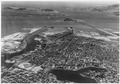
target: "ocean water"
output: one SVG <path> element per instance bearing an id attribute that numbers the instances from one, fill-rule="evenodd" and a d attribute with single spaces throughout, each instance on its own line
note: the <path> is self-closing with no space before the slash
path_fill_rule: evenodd
<path id="1" fill-rule="evenodd" d="M 4 17 L 3 15 L 2 20 L 2 21 L 1 25 L 2 23 L 1 30 L 1 36 L 4 37 L 4 36 L 18 32 L 27 32 L 30 30 L 28 29 L 34 28 L 38 28 L 44 26 L 51 26 L 66 27 L 71 26 L 75 28 L 76 28 L 76 32 L 78 29 L 85 31 L 93 31 L 95 30 L 87 26 L 84 26 L 78 23 L 70 22 L 66 22 L 60 21 L 62 22 L 57 22 L 57 20 L 61 20 L 65 18 L 66 17 L 60 17 L 62 16 L 58 17 L 60 16 L 51 17 L 48 19 L 49 18 L 45 16 L 37 17 L 39 16 L 35 17 L 16 17 L 18 16 L 14 17 Z M 83 18 L 83 19 L 85 22 L 94 26 L 97 28 L 103 29 L 106 28 L 111 29 L 116 32 L 117 31 L 118 33 L 119 29 L 119 19 L 116 18 L 112 19 L 114 18 L 110 19 L 91 19 Z M 78 18 L 80 18 L 79 16 Z"/>
<path id="2" fill-rule="evenodd" d="M 2 29 L 1 33 L 2 37 L 7 35 L 15 33 L 21 31 L 23 31 L 23 28 L 33 28 L 40 27 L 46 25 L 52 25 L 65 26 L 69 26 L 71 25 L 75 27 L 77 25 L 72 23 L 66 23 L 64 22 L 58 23 L 53 20 L 59 20 L 63 19 L 67 17 L 69 17 L 73 19 L 80 19 L 85 21 L 85 22 L 90 24 L 98 28 L 104 29 L 105 28 L 111 29 L 118 32 L 119 28 L 119 17 L 111 14 L 112 13 L 105 12 L 101 12 L 87 11 L 80 11 L 80 8 L 89 7 L 95 7 L 95 5 L 101 6 L 105 6 L 105 7 L 109 5 L 116 4 L 114 3 L 107 3 L 105 4 L 101 3 L 101 4 L 97 2 L 96 3 L 92 3 L 86 2 L 88 3 L 70 2 L 2 2 L 2 13 L 5 12 L 6 10 L 4 11 L 4 7 L 21 7 L 37 9 L 47 8 L 56 10 L 60 12 L 60 13 L 66 15 L 64 16 L 49 16 L 50 17 L 48 20 L 48 16 L 37 16 L 32 17 L 12 16 L 2 16 L 2 20 L 1 25 L 2 23 L 1 29 Z M 78 26 L 82 29 L 87 30 L 87 29 L 81 26 Z M 11 11 L 7 12 L 8 13 Z"/>

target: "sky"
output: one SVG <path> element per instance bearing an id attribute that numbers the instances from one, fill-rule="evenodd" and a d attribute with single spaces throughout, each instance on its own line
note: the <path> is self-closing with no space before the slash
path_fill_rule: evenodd
<path id="1" fill-rule="evenodd" d="M 52 2 L 50 1 L 55 2 L 65 2 L 66 4 L 66 2 L 79 3 L 83 3 L 96 4 L 111 4 L 118 3 L 120 1 L 118 0 L 0 0 L 3 1 L 11 1 L 9 2 L 14 1 L 18 1 L 16 2 L 24 1 L 25 2 L 26 1 L 31 2 L 29 1 L 35 2 L 36 1 L 49 2 L 49 1 Z"/>
<path id="2" fill-rule="evenodd" d="M 118 0 L 63 0 L 65 1 L 61 0 L 51 0 L 53 1 L 49 0 L 43 0 L 45 1 L 41 0 L 33 0 L 35 1 L 31 0 L 23 0 L 25 1 L 21 0 L 16 0 L 18 1 L 14 0 L 10 1 L 11 0 L 4 0 L 6 1 L 2 0 L 2 6 L 6 5 L 7 7 L 7 5 L 10 6 L 37 6 L 35 7 L 40 6 L 47 6 L 45 7 L 50 6 L 59 6 L 57 7 L 62 6 L 76 7 L 87 6 L 92 6 L 90 5 L 94 6 L 109 5 L 118 3 Z"/>

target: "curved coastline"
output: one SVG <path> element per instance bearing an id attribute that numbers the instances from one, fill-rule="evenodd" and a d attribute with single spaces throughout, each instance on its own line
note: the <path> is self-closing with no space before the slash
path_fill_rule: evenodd
<path id="1" fill-rule="evenodd" d="M 38 30 L 32 33 L 30 33 L 26 36 L 25 36 L 20 45 L 20 46 L 15 50 L 19 52 L 11 53 L 12 54 L 8 53 L 4 54 L 4 59 L 6 59 L 4 60 L 9 59 L 17 55 L 19 55 L 23 54 L 23 53 L 35 48 L 35 46 L 34 37 L 39 33 L 41 33 L 47 31 L 48 28 L 50 28 L 45 26 L 43 27 L 42 27 Z"/>
<path id="2" fill-rule="evenodd" d="M 24 49 L 25 46 L 25 48 L 29 46 L 30 47 L 29 45 L 32 44 L 34 44 L 33 40 L 34 42 L 34 37 L 39 33 L 41 33 L 47 31 L 48 28 L 46 27 L 42 27 L 42 28 L 32 33 L 29 33 L 23 40 L 21 44 L 18 48 L 19 49 L 20 48 Z"/>

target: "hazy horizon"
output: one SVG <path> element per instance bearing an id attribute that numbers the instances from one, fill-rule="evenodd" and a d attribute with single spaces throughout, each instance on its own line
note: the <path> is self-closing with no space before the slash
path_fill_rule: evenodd
<path id="1" fill-rule="evenodd" d="M 55 21 L 58 20 L 60 20 L 65 18 L 68 17 L 75 19 L 79 19 L 83 20 L 88 23 L 92 25 L 94 25 L 99 28 L 110 28 L 115 30 L 116 31 L 120 30 L 118 29 L 118 25 L 119 21 L 118 17 L 111 15 L 107 12 L 97 12 L 89 11 L 89 10 L 85 12 L 81 12 L 79 9 L 83 8 L 87 8 L 91 7 L 96 8 L 96 6 L 100 7 L 101 6 L 105 7 L 110 6 L 114 4 L 117 4 L 117 2 L 112 3 L 112 2 L 107 3 L 105 2 L 106 3 L 99 2 L 101 3 L 94 2 L 90 2 L 72 1 L 53 1 L 20 1 L 3 1 L 2 4 L 2 9 L 3 7 L 2 14 L 3 12 L 2 21 L 2 36 L 3 36 L 17 32 L 22 30 L 22 28 L 29 28 L 33 27 L 33 28 L 42 26 L 43 25 L 49 25 L 47 24 L 55 25 L 59 23 Z M 19 11 L 11 12 L 13 11 L 5 11 L 4 8 L 5 7 L 20 7 L 40 9 L 51 9 L 56 10 L 60 12 L 60 13 L 59 17 L 58 15 L 54 16 L 50 16 L 50 18 L 48 21 L 48 16 L 35 16 L 29 17 L 29 15 L 25 17 L 26 16 L 22 16 L 22 14 L 28 14 L 30 13 L 27 11 L 28 13 Z M 4 12 L 7 14 L 18 14 L 15 16 L 16 15 L 9 17 L 11 16 L 4 16 Z M 40 13 L 38 12 L 37 12 L 38 14 Z M 53 21 L 54 23 L 54 24 L 52 23 Z M 32 12 L 34 11 L 29 11 Z M 12 28 L 12 32 L 11 30 Z M 62 15 L 63 14 L 65 15 Z M 19 17 L 20 16 L 22 17 Z"/>
<path id="2" fill-rule="evenodd" d="M 2 1 L 2 7 L 7 6 L 17 6 L 32 7 L 82 7 L 97 6 L 105 6 L 115 4 L 120 4 L 116 2 L 108 2 L 110 3 L 104 2 L 96 2 L 98 1 L 94 2 L 88 2 L 74 1 L 63 1 L 65 2 L 61 1 Z"/>

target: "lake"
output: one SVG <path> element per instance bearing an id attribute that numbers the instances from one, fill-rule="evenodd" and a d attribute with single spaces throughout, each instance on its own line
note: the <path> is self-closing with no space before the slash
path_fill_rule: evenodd
<path id="1" fill-rule="evenodd" d="M 51 70 L 50 73 L 54 74 L 58 80 L 65 81 L 70 81 L 76 83 L 97 83 L 97 81 L 96 80 L 91 78 L 85 77 L 81 75 L 75 71 L 69 70 L 63 70 L 59 69 L 57 70 Z"/>

